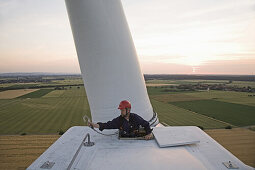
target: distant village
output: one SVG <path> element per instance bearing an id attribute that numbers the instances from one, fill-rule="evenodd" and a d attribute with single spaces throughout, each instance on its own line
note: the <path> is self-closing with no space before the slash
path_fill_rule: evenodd
<path id="1" fill-rule="evenodd" d="M 66 80 L 63 78 L 58 78 L 46 79 L 42 77 L 37 77 L 38 76 L 34 77 L 20 77 L 12 78 L 0 79 L 0 84 L 11 83 L 32 83 L 45 82 L 47 82 L 45 83 L 50 82 L 54 80 Z"/>
<path id="2" fill-rule="evenodd" d="M 229 84 L 224 84 L 226 83 L 220 84 L 202 84 L 199 83 L 195 84 L 183 84 L 176 86 L 170 85 L 172 86 L 165 86 L 155 87 L 158 88 L 163 88 L 162 92 L 176 92 L 181 90 L 182 91 L 207 91 L 214 90 L 229 91 L 244 92 L 255 93 L 255 88 L 249 87 L 251 86 L 244 87 L 232 86 Z M 253 96 L 251 95 L 250 95 L 248 96 Z"/>

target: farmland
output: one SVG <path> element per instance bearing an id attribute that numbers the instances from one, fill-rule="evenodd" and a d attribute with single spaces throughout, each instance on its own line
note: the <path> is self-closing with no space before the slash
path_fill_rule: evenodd
<path id="1" fill-rule="evenodd" d="M 212 99 L 214 100 L 226 102 L 240 104 L 252 106 L 255 106 L 255 96 L 249 97 L 250 93 L 242 92 L 223 91 L 210 91 L 208 92 L 190 93 L 186 93 L 186 95 L 196 97 L 202 99 Z"/>
<path id="2" fill-rule="evenodd" d="M 77 125 L 83 125 L 82 116 L 85 114 L 90 116 L 90 111 L 85 91 L 83 86 L 73 86 L 82 82 L 81 78 L 73 77 L 46 77 L 45 79 L 50 80 L 45 83 L 41 82 L 37 83 L 21 83 L 26 87 L 31 85 L 36 86 L 42 86 L 43 83 L 45 87 L 30 93 L 22 95 L 12 99 L 0 99 L 0 134 L 5 135 L 11 135 L 24 133 L 29 134 L 56 134 L 61 130 L 65 131 L 72 126 Z M 220 80 L 149 80 L 147 89 L 152 104 L 158 115 L 161 122 L 165 122 L 169 125 L 190 125 L 199 126 L 205 129 L 213 129 L 224 128 L 228 126 L 236 127 L 243 126 L 254 125 L 254 117 L 255 97 L 248 97 L 249 93 L 244 92 L 222 91 L 213 90 L 207 91 L 192 91 L 180 89 L 173 92 L 164 90 L 170 87 L 167 86 L 194 83 L 225 83 L 228 81 Z M 45 85 L 54 85 L 61 90 L 55 90 L 56 88 Z M 236 82 L 246 86 L 245 82 Z M 252 85 L 253 82 L 247 82 L 247 85 Z M 15 82 L 11 86 L 15 86 Z"/>
<path id="3" fill-rule="evenodd" d="M 9 169 L 23 169 L 29 165 L 47 148 L 59 137 L 59 131 L 64 131 L 73 126 L 84 125 L 82 118 L 85 114 L 90 116 L 90 111 L 85 91 L 80 77 L 45 77 L 46 82 L 12 83 L 0 84 L 0 89 L 7 94 L 15 93 L 17 94 L 10 98 L 0 99 L 0 136 L 0 166 Z M 175 87 L 184 84 L 210 84 L 229 83 L 229 80 L 150 80 L 146 82 L 148 84 L 147 89 L 153 108 L 157 112 L 160 122 L 165 123 L 171 126 L 188 126 L 186 125 L 198 126 L 206 131 L 210 135 L 242 160 L 247 160 L 247 164 L 254 166 L 254 159 L 247 155 L 248 151 L 254 152 L 254 148 L 251 143 L 254 141 L 254 132 L 250 130 L 237 128 L 237 127 L 248 126 L 254 127 L 255 122 L 255 97 L 250 95 L 255 93 L 229 91 L 211 90 L 196 90 L 176 89 Z M 254 87 L 254 82 L 235 81 L 230 84 L 241 87 L 248 86 Z M 4 88 L 26 88 L 19 91 L 28 91 L 25 93 L 16 93 L 14 89 L 9 91 Z M 226 130 L 225 127 L 231 127 L 231 130 Z M 230 140 L 231 136 L 234 137 L 232 143 Z M 26 136 L 19 136 L 21 134 Z M 15 163 L 9 163 L 15 161 Z"/>
<path id="4" fill-rule="evenodd" d="M 47 94 L 52 91 L 54 90 L 52 89 L 40 89 L 40 90 L 29 93 L 21 96 L 18 97 L 20 98 L 39 98 Z"/>
<path id="5" fill-rule="evenodd" d="M 254 125 L 255 123 L 255 107 L 253 106 L 249 106 L 224 102 L 212 100 L 198 100 L 194 101 L 171 102 L 171 104 L 183 108 L 187 110 L 190 110 L 197 113 L 205 115 L 216 119 L 227 122 L 236 126 L 245 126 Z"/>
<path id="6" fill-rule="evenodd" d="M 0 124 L 0 134 L 19 134 L 23 133 L 32 134 L 56 134 L 60 130 L 67 130 L 69 127 L 77 125 L 83 125 L 82 116 L 86 114 L 90 115 L 89 107 L 84 88 L 73 88 L 66 90 L 56 90 L 49 93 L 43 97 L 41 97 L 41 93 L 37 93 L 37 98 L 19 98 L 8 100 L 0 100 L 0 117 L 1 115 Z M 53 97 L 57 95 L 61 95 L 58 97 Z M 61 93 L 58 92 L 61 91 Z"/>
<path id="7" fill-rule="evenodd" d="M 18 90 L 9 90 L 1 92 L 0 93 L 0 99 L 12 99 L 17 97 L 22 96 L 24 95 L 38 90 L 39 89 L 20 89 Z"/>
<path id="8" fill-rule="evenodd" d="M 28 135 L 26 136 L 0 136 L 0 165 L 1 169 L 25 169 L 36 159 L 53 143 L 61 136 L 57 135 Z"/>
<path id="9" fill-rule="evenodd" d="M 255 132 L 246 129 L 240 128 L 237 128 L 233 129 L 225 129 L 209 130 L 205 130 L 205 132 L 213 138 L 229 151 L 241 160 L 246 164 L 250 166 L 255 167 L 255 154 L 254 156 L 255 150 L 255 144 L 254 146 L 255 138 Z"/>
<path id="10" fill-rule="evenodd" d="M 224 83 L 228 83 L 228 81 L 224 80 L 149 80 L 145 82 L 148 84 L 167 84 L 172 85 L 187 84 L 195 84 L 199 83 L 206 84 L 213 84 Z M 244 86 L 244 83 L 243 84 Z"/>
<path id="11" fill-rule="evenodd" d="M 76 125 L 83 125 L 82 116 L 85 114 L 90 115 L 90 112 L 84 88 L 71 87 L 64 90 L 43 89 L 20 97 L 15 99 L 4 100 L 0 100 L 0 114 L 1 118 L 0 123 L 0 134 L 19 134 L 23 133 L 30 134 L 56 134 L 60 130 L 66 130 L 70 127 Z M 187 110 L 162 101 L 167 99 L 167 97 L 163 95 L 150 95 L 152 104 L 159 116 L 160 121 L 164 122 L 170 125 L 191 125 L 200 126 L 207 129 L 218 128 L 224 128 L 229 125 L 233 125 L 231 123 L 223 122 L 208 116 Z M 173 94 L 175 100 L 181 100 L 185 99 L 192 100 L 197 100 L 198 98 L 192 96 L 188 98 L 185 94 Z"/>
<path id="12" fill-rule="evenodd" d="M 199 126 L 207 129 L 224 128 L 230 124 L 212 118 L 183 109 L 170 104 L 160 102 L 156 100 L 152 99 L 151 100 L 153 107 L 158 114 L 160 122 L 163 122 L 171 126 L 190 126 L 188 125 L 195 126 Z"/>

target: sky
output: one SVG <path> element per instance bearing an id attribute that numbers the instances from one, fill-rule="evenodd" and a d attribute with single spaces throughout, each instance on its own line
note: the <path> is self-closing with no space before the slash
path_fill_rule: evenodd
<path id="1" fill-rule="evenodd" d="M 255 0 L 121 0 L 133 39 L 137 52 L 141 68 L 144 74 L 244 74 L 255 75 Z M 43 72 L 66 73 L 80 73 L 79 65 L 64 0 L 0 0 L 0 73 L 15 72 Z"/>

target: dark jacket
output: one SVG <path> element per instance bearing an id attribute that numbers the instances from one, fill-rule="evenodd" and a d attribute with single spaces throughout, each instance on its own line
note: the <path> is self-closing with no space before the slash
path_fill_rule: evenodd
<path id="1" fill-rule="evenodd" d="M 145 120 L 141 117 L 138 115 L 134 113 L 130 113 L 129 121 L 128 121 L 123 117 L 121 115 L 118 117 L 112 120 L 105 123 L 98 122 L 99 126 L 99 130 L 110 129 L 117 129 L 124 130 L 122 131 L 129 134 L 137 130 L 138 130 L 140 125 L 143 127 L 146 132 L 146 134 L 148 134 L 152 132 L 152 130 L 150 127 L 149 122 Z"/>

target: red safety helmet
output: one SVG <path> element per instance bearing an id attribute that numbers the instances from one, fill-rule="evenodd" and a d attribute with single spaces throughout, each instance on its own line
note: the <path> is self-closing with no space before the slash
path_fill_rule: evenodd
<path id="1" fill-rule="evenodd" d="M 120 102 L 118 109 L 122 110 L 123 109 L 130 108 L 131 110 L 131 103 L 129 101 L 125 100 L 124 100 Z"/>

